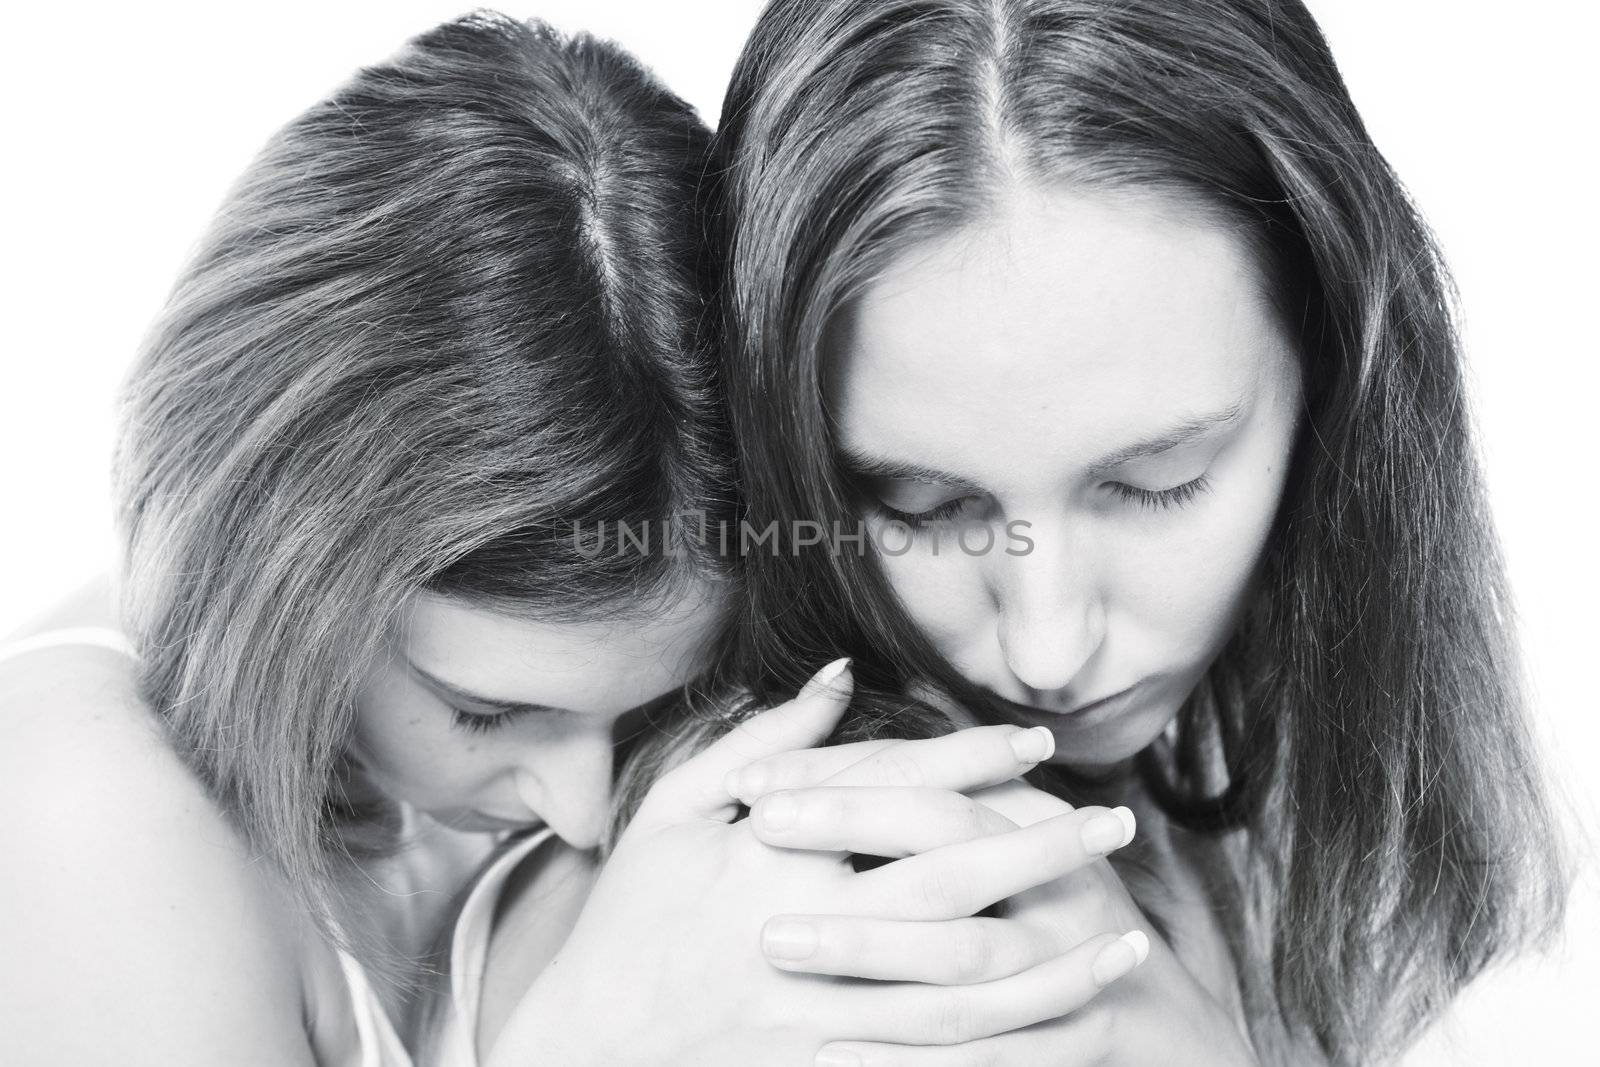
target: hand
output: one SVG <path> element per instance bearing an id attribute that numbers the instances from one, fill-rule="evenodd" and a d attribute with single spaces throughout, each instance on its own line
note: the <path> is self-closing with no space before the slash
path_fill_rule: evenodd
<path id="1" fill-rule="evenodd" d="M 1059 1015 L 1095 992 L 1093 958 L 1112 935 L 1012 978 L 967 988 L 905 982 L 864 983 L 774 968 L 762 954 L 758 933 L 767 917 L 781 913 L 927 922 L 908 924 L 936 929 L 1031 886 L 1050 881 L 1085 859 L 1081 831 L 1095 813 L 1074 813 L 1029 828 L 960 843 L 896 840 L 883 824 L 867 818 L 860 836 L 834 827 L 835 851 L 790 851 L 758 841 L 750 820 L 734 822 L 739 806 L 723 787 L 729 772 L 771 755 L 817 744 L 831 731 L 848 697 L 844 676 L 831 689 L 821 675 L 792 703 L 756 716 L 659 781 L 615 849 L 568 941 L 530 989 L 491 1052 L 491 1064 L 523 1063 L 532 1058 L 565 1063 L 810 1063 L 821 1044 L 844 1035 L 894 1045 L 921 1045 L 997 1033 Z M 1000 740 L 1021 730 L 992 728 L 966 741 L 968 766 L 984 765 L 987 780 L 1005 780 L 1032 765 Z M 929 843 L 934 850 L 872 872 L 853 871 L 848 854 L 887 846 L 902 856 Z M 895 960 L 894 946 L 862 946 L 844 961 L 863 970 Z M 943 754 L 952 758 L 960 742 L 944 739 Z"/>
<path id="2" fill-rule="evenodd" d="M 1226 1010 L 1207 992 L 1148 924 L 1110 864 L 1100 860 L 1082 866 L 1053 881 L 1018 894 L 1002 905 L 1004 920 L 1027 932 L 1018 936 L 1043 955 L 1064 950 L 1107 929 L 1141 930 L 1149 952 L 1139 969 L 1076 1010 L 1040 1024 L 961 1044 L 918 1049 L 873 1042 L 840 1042 L 823 1050 L 838 1057 L 837 1062 L 869 1067 L 966 1067 L 970 1065 L 1084 1065 L 1134 1067 L 1176 1062 L 1202 1067 L 1254 1067 L 1256 1058 Z M 1017 824 L 1030 825 L 1072 810 L 1065 802 L 1017 782 L 979 793 L 976 798 Z"/>

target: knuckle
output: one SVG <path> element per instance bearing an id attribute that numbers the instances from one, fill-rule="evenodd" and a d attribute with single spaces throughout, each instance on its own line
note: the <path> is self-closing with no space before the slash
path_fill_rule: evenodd
<path id="1" fill-rule="evenodd" d="M 987 809 L 980 804 L 964 796 L 958 796 L 956 806 L 956 825 L 969 841 L 988 836 L 994 831 Z"/>
<path id="2" fill-rule="evenodd" d="M 801 825 L 811 828 L 817 832 L 830 835 L 838 834 L 854 821 L 854 804 L 848 790 L 824 790 L 816 791 L 801 800 L 799 821 Z"/>
<path id="3" fill-rule="evenodd" d="M 928 912 L 939 915 L 966 915 L 970 891 L 967 876 L 961 869 L 946 862 L 939 862 L 929 866 L 916 881 L 916 890 L 919 902 Z"/>
<path id="4" fill-rule="evenodd" d="M 985 929 L 973 923 L 964 922 L 957 925 L 952 935 L 949 954 L 950 966 L 950 978 L 957 984 L 969 984 L 984 980 L 991 974 L 996 961 L 997 953 L 995 944 Z"/>
<path id="5" fill-rule="evenodd" d="M 937 1045 L 960 1045 L 976 1038 L 975 1007 L 971 997 L 961 992 L 950 991 L 936 1001 L 930 1021 L 930 1034 Z"/>
<path id="6" fill-rule="evenodd" d="M 876 757 L 877 776 L 884 785 L 916 787 L 923 786 L 927 781 L 927 772 L 908 745 L 900 744 L 885 750 Z"/>
<path id="7" fill-rule="evenodd" d="M 1026 840 L 1021 858 L 1029 870 L 1044 872 L 1051 875 L 1057 875 L 1071 869 L 1075 855 L 1074 851 L 1069 847 L 1065 847 L 1058 839 L 1047 837 L 1035 837 L 1029 836 Z"/>
<path id="8" fill-rule="evenodd" d="M 813 964 L 850 967 L 866 965 L 873 954 L 873 943 L 871 937 L 853 923 L 831 921 L 825 917 L 818 917 L 810 920 L 816 932 L 816 946 L 809 960 Z"/>

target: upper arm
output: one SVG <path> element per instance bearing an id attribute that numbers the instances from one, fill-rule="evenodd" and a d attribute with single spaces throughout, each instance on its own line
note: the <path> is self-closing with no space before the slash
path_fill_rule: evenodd
<path id="1" fill-rule="evenodd" d="M 310 1064 L 305 1030 L 293 931 L 275 898 L 265 861 L 257 863 L 223 814 L 166 743 L 155 717 L 137 703 L 127 660 L 101 649 L 66 648 L 34 653 L 0 666 L 0 839 L 5 874 L 0 889 L 0 1030 L 16 1063 Z"/>

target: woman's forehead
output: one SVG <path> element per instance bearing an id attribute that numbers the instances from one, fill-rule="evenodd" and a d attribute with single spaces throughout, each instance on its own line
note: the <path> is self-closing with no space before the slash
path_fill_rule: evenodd
<path id="1" fill-rule="evenodd" d="M 942 440 L 952 453 L 969 448 L 974 436 L 1032 442 L 1055 452 L 1089 458 L 1204 415 L 1238 406 L 1294 365 L 1292 346 L 1266 296 L 1247 242 L 1198 211 L 1187 216 L 1166 202 L 1056 191 L 1020 200 L 1003 214 L 942 242 L 912 251 L 851 306 L 829 352 L 830 401 L 850 450 L 899 458 Z"/>
<path id="2" fill-rule="evenodd" d="M 416 667 L 456 688 L 495 702 L 532 704 L 588 713 L 618 713 L 653 699 L 685 682 L 701 669 L 721 619 L 720 591 L 708 586 L 697 586 L 671 600 L 620 606 L 612 616 L 579 621 L 548 621 L 512 615 L 451 597 L 423 593 L 412 598 L 395 633 L 394 652 Z"/>

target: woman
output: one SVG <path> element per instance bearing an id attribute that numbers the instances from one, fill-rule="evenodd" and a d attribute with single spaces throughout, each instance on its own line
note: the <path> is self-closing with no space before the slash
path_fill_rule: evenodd
<path id="1" fill-rule="evenodd" d="M 720 560 L 689 534 L 690 516 L 718 516 L 731 495 L 702 310 L 695 194 L 709 137 L 688 109 L 614 48 L 484 13 L 438 27 L 281 130 L 234 190 L 168 304 L 130 380 L 118 466 L 127 557 L 123 594 L 137 672 L 115 636 L 64 632 L 13 647 L 0 677 L 0 791 L 17 815 L 5 827 L 6 1053 L 23 1062 L 407 1064 L 476 1062 L 481 969 L 500 887 L 512 874 L 540 906 L 525 958 L 548 960 L 584 903 L 611 796 L 613 745 L 659 720 L 715 644 L 731 587 Z M 613 979 L 650 951 L 684 972 L 725 974 L 727 984 L 681 981 L 678 988 L 715 1006 L 758 990 L 765 1004 L 818 983 L 768 970 L 741 928 L 717 939 L 724 914 L 794 907 L 895 909 L 921 880 L 948 879 L 964 857 L 902 827 L 878 841 L 919 855 L 920 866 L 861 876 L 830 854 L 778 863 L 734 819 L 723 779 L 749 760 L 820 742 L 842 709 L 848 670 L 838 663 L 795 701 L 758 718 L 662 780 L 612 869 L 639 875 L 642 890 L 587 903 L 584 917 L 622 943 L 585 943 L 566 955 Z M 597 1000 L 562 973 L 512 1014 L 521 1028 L 494 1049 L 506 1062 L 594 1060 Z M 881 1015 L 908 1041 L 932 1041 L 942 990 L 889 987 L 813 996 L 791 1039 L 809 1049 Z M 956 766 L 954 788 L 1007 780 L 1047 754 L 1041 732 L 1005 726 L 922 748 Z M 1011 1025 L 1058 1013 L 1064 996 L 1087 998 L 1136 964 L 1136 944 L 1110 935 L 1056 960 L 1051 1006 Z M 1000 896 L 1055 878 L 1071 864 L 1059 848 L 1040 866 L 1037 833 L 990 850 Z M 1079 843 L 1077 863 L 1126 843 L 1123 817 L 1094 809 L 1046 830 Z M 600 552 L 577 532 L 620 521 L 655 533 L 656 551 Z M 666 1047 L 702 1039 L 699 1017 L 660 1017 L 650 1039 Z M 655 920 L 683 900 L 719 902 L 709 930 Z M 424 1032 L 432 993 L 446 994 L 438 1035 Z M 1080 839 L 1097 815 L 1113 835 Z M 558 1047 L 540 1035 L 577 1022 Z"/>
<path id="2" fill-rule="evenodd" d="M 517 841 L 519 855 L 538 848 L 579 892 L 609 799 L 613 745 L 691 676 L 715 636 L 725 592 L 717 563 L 701 554 L 591 560 L 573 547 L 567 523 L 619 517 L 654 521 L 727 495 L 701 317 L 692 187 L 707 139 L 693 113 L 613 48 L 484 15 L 436 28 L 282 129 L 238 183 L 170 299 L 129 380 L 118 461 L 125 621 L 139 660 L 136 692 L 123 661 L 77 650 L 41 651 L 16 666 L 87 674 L 87 695 L 15 688 L 6 721 L 7 795 L 73 797 L 17 831 L 7 849 L 37 876 L 9 887 L 7 909 L 38 936 L 6 964 L 36 1009 L 7 1036 L 29 1062 L 97 1061 L 133 1032 L 153 1032 L 143 1055 L 166 1062 L 400 1062 L 453 895 L 510 831 L 549 827 Z M 85 1021 L 68 994 L 104 982 L 103 1011 Z M 120 871 L 124 891 L 107 902 L 94 871 Z"/>
<path id="3" fill-rule="evenodd" d="M 1156 927 L 1150 965 L 1075 1016 L 917 1059 L 862 1041 L 828 1048 L 839 1063 L 1170 1062 L 1368 1063 L 1394 1055 L 1486 964 L 1555 927 L 1563 878 L 1525 724 L 1500 569 L 1474 461 L 1446 275 L 1427 231 L 1363 129 L 1315 23 L 1294 0 L 1013 0 L 776 0 L 749 39 L 723 110 L 716 189 L 730 334 L 725 370 L 751 525 L 796 517 L 874 530 L 877 548 L 752 554 L 739 674 L 758 699 L 799 677 L 787 650 L 822 649 L 854 656 L 863 714 L 920 695 L 956 720 L 1045 725 L 1057 740 L 1052 772 L 1037 779 L 1064 797 L 1129 803 L 1142 821 L 1143 856 L 1031 912 L 1047 939 L 1126 921 L 1129 889 Z M 829 943 L 850 933 L 831 921 L 810 923 L 818 972 L 833 973 Z M 1027 550 L 1006 550 L 1019 521 Z"/>

